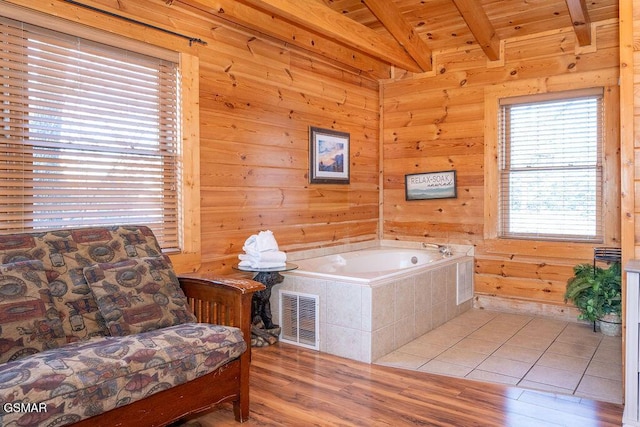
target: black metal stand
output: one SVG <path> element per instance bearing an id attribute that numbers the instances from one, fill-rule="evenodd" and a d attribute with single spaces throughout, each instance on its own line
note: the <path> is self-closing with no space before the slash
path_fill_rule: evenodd
<path id="1" fill-rule="evenodd" d="M 270 300 L 272 289 L 275 285 L 282 282 L 285 278 L 280 273 L 298 268 L 297 264 L 287 263 L 281 267 L 267 268 L 257 268 L 234 266 L 234 269 L 242 271 L 256 273 L 252 279 L 265 285 L 265 289 L 254 293 L 252 299 L 252 346 L 264 346 L 273 344 L 277 342 L 280 331 L 280 326 L 273 323 Z"/>
<path id="2" fill-rule="evenodd" d="M 254 323 L 256 323 L 256 316 L 259 316 L 264 325 L 265 329 L 271 329 L 280 327 L 272 323 L 272 316 L 270 303 L 271 291 L 273 287 L 284 280 L 284 277 L 277 272 L 258 272 L 253 279 L 265 285 L 266 289 L 254 293 L 252 301 L 252 318 Z"/>
<path id="3" fill-rule="evenodd" d="M 593 265 L 595 275 L 596 262 L 598 261 L 605 262 L 609 264 L 613 262 L 621 262 L 621 248 L 603 247 L 595 247 L 594 250 Z M 596 321 L 593 321 L 593 331 L 596 333 L 597 329 Z"/>

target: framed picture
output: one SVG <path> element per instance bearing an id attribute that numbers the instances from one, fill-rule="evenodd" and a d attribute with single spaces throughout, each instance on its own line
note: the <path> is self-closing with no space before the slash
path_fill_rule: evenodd
<path id="1" fill-rule="evenodd" d="M 347 133 L 314 127 L 310 127 L 310 164 L 309 183 L 329 183 L 346 184 L 350 183 L 349 164 L 350 135 Z"/>
<path id="2" fill-rule="evenodd" d="M 432 199 L 453 198 L 457 198 L 456 185 L 456 170 L 422 173 L 405 175 L 405 190 L 406 200 L 419 200 Z"/>

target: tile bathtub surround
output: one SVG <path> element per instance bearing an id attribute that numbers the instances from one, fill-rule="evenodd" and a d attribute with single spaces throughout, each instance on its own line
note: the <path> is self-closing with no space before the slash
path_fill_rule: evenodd
<path id="1" fill-rule="evenodd" d="M 378 364 L 445 375 L 506 384 L 617 403 L 622 403 L 622 357 L 621 338 L 604 336 L 587 324 L 567 322 L 547 318 L 471 309 L 374 362 Z"/>
<path id="2" fill-rule="evenodd" d="M 303 276 L 295 272 L 283 273 L 284 281 L 277 286 L 271 296 L 271 306 L 274 323 L 280 324 L 280 293 L 288 291 L 318 296 L 319 302 L 319 345 L 320 351 L 368 363 L 395 350 L 445 322 L 472 308 L 472 299 L 457 305 L 457 264 L 472 264 L 472 257 L 448 260 L 440 265 L 409 273 L 395 278 L 390 278 L 365 284 Z"/>

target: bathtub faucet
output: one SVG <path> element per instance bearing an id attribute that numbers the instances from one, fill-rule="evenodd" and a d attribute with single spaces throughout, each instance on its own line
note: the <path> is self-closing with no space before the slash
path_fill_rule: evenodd
<path id="1" fill-rule="evenodd" d="M 444 257 L 448 257 L 453 255 L 453 252 L 450 246 L 424 242 L 422 244 L 423 248 L 431 248 L 438 249 L 439 253 Z"/>

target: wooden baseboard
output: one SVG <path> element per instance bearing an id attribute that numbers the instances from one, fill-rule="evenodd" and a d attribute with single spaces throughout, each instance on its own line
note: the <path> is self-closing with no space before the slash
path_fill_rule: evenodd
<path id="1" fill-rule="evenodd" d="M 563 321 L 580 323 L 585 321 L 578 320 L 579 311 L 575 307 L 568 305 L 562 305 L 517 299 L 496 296 L 476 294 L 474 297 L 474 308 L 518 314 L 542 316 Z"/>

